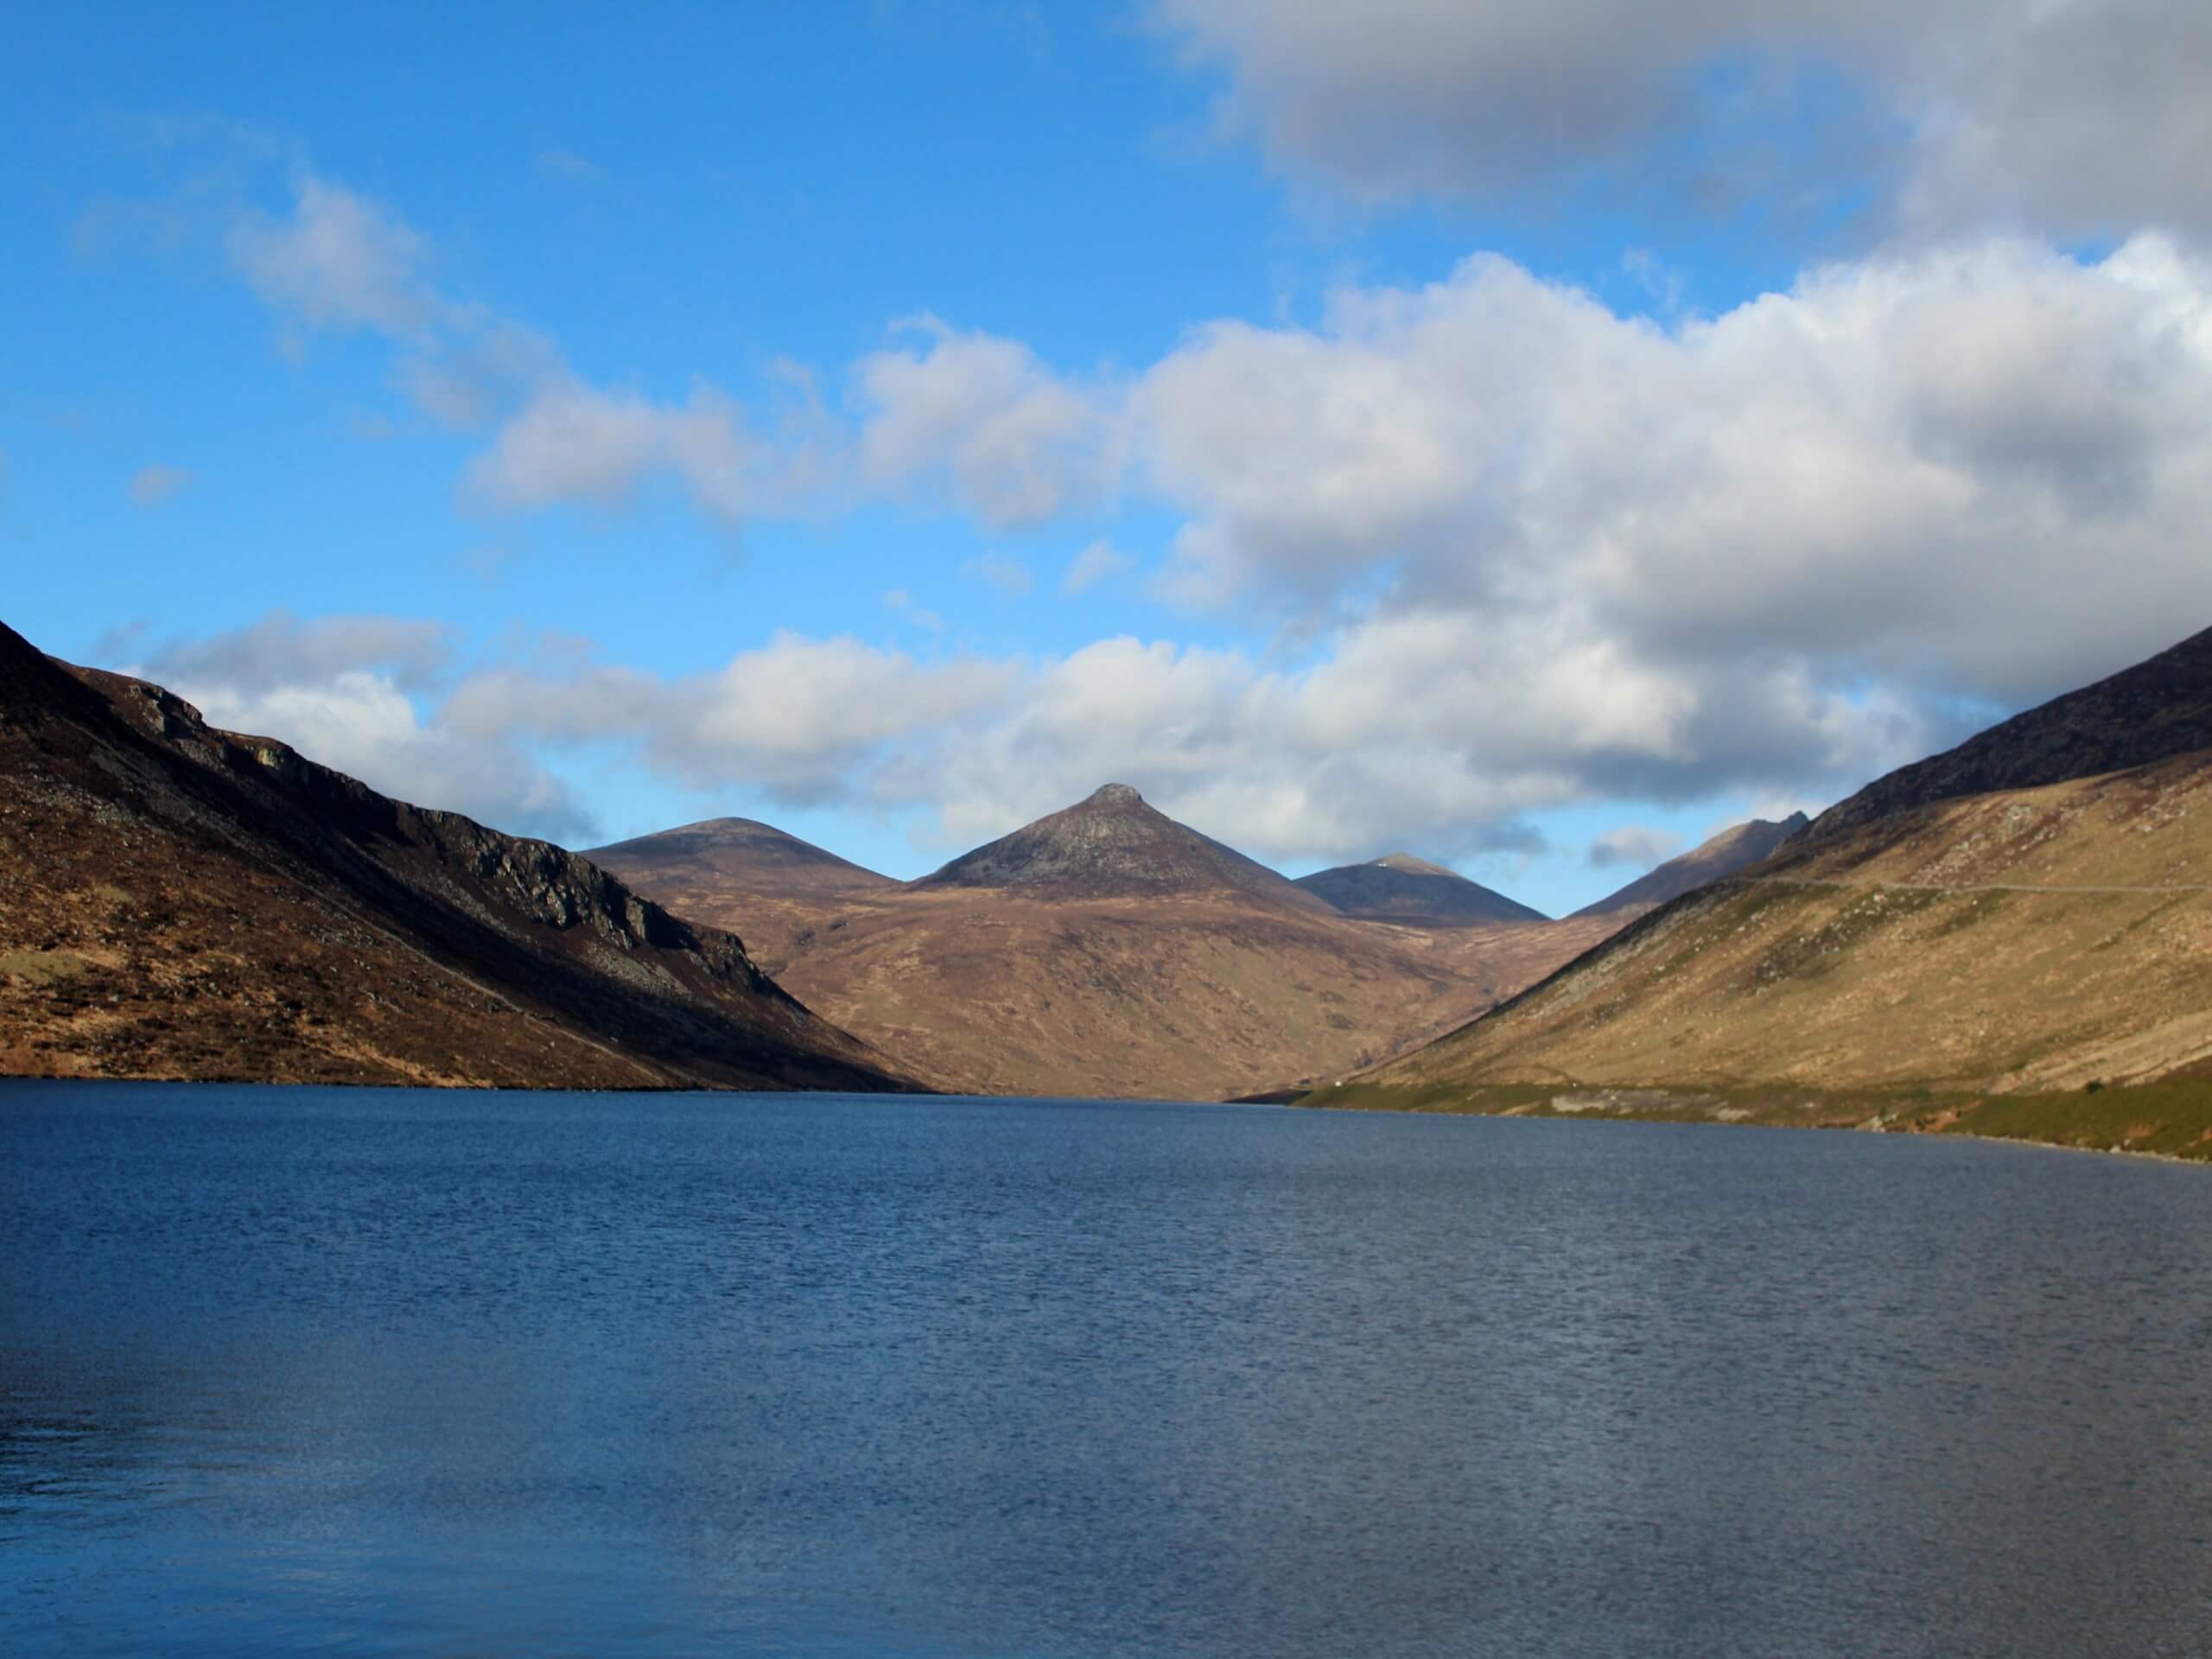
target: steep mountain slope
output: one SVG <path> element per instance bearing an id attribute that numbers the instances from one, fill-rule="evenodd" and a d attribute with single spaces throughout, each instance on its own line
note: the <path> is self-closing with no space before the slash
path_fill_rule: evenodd
<path id="1" fill-rule="evenodd" d="M 2212 747 L 2137 760 L 2212 735 L 2212 637 L 2200 636 L 2177 651 L 1990 730 L 1950 753 L 1886 777 L 1825 815 L 1753 871 L 1699 889 L 1645 917 L 1491 1015 L 1336 1092 L 1347 1103 L 1607 1106 L 1619 1090 L 1655 1090 L 1654 1109 L 1759 1115 L 1792 1099 L 1814 1114 L 1839 1100 L 1859 1119 L 1918 1096 L 1961 1097 L 1955 1114 L 1990 1094 L 2042 1093 L 2212 1073 Z M 1966 792 L 1974 783 L 2024 777 L 2034 785 Z"/>
<path id="2" fill-rule="evenodd" d="M 1693 849 L 1660 865 L 1605 898 L 1573 913 L 1584 917 L 1617 915 L 1624 920 L 1762 861 L 1791 836 L 1806 827 L 1808 821 L 1802 812 L 1779 822 L 1756 819 L 1725 830 Z"/>
<path id="3" fill-rule="evenodd" d="M 1448 868 L 1402 852 L 1360 864 L 1332 868 L 1298 879 L 1295 885 L 1319 897 L 1344 914 L 1371 920 L 1385 920 L 1415 925 L 1461 926 L 1488 923 L 1542 922 L 1548 919 L 1540 912 L 1473 881 Z"/>
<path id="4" fill-rule="evenodd" d="M 45 1074 L 587 1087 L 896 1088 L 903 1084 L 880 1057 L 808 1012 L 755 967 L 735 936 L 683 923 L 576 855 L 387 798 L 272 741 L 210 728 L 194 709 L 156 685 L 56 663 L 0 626 L 0 1071 Z"/>
<path id="5" fill-rule="evenodd" d="M 2212 747 L 2212 629 L 2207 629 L 2142 663 L 2005 721 L 1948 751 L 1893 772 L 1821 815 L 1811 829 L 1814 838 L 1828 839 L 1914 807 L 1973 794 L 2036 787 L 2133 767 Z"/>
<path id="6" fill-rule="evenodd" d="M 1346 918 L 1275 873 L 1156 812 L 1124 785 L 1109 785 L 1085 801 L 991 843 L 906 887 L 793 901 L 747 925 L 767 966 L 810 1006 L 908 1063 L 933 1086 L 983 1092 L 1199 1098 L 1245 1094 L 1342 1072 L 1449 1028 L 1595 941 L 1608 923 L 1414 929 Z M 713 921 L 732 900 L 709 883 L 640 877 L 674 911 Z"/>

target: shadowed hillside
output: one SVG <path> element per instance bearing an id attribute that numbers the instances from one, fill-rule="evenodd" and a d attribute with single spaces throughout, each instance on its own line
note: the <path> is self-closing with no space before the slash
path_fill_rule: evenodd
<path id="1" fill-rule="evenodd" d="M 388 798 L 273 741 L 210 728 L 192 707 L 156 685 L 57 663 L 0 627 L 0 1071 L 33 1074 L 614 1088 L 651 1086 L 880 1090 L 905 1086 L 885 1060 L 806 1010 L 758 969 L 734 935 L 681 921 L 577 855 Z"/>
<path id="2" fill-rule="evenodd" d="M 1465 878 L 1454 870 L 1399 852 L 1362 864 L 1333 868 L 1299 879 L 1295 885 L 1321 898 L 1342 913 L 1367 919 L 1392 921 L 1414 925 L 1453 926 L 1548 920 L 1543 913 Z"/>

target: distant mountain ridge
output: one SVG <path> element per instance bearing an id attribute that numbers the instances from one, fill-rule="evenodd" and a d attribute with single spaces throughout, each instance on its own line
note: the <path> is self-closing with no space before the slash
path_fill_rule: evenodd
<path id="1" fill-rule="evenodd" d="M 1329 911 L 1328 903 L 1267 867 L 1160 813 L 1128 784 L 1109 783 L 1084 800 L 954 859 L 934 873 L 909 885 L 911 890 L 996 889 L 1046 900 L 1232 895 L 1244 899 L 1308 912 Z"/>
<path id="2" fill-rule="evenodd" d="M 680 920 L 576 854 L 387 798 L 273 740 L 220 731 L 175 695 L 149 683 L 58 663 L 3 626 L 0 632 L 0 1071 L 49 1074 L 628 1088 L 639 1086 L 886 1089 L 910 1086 L 868 1047 L 809 1013 L 757 968 L 734 935 Z"/>
<path id="3" fill-rule="evenodd" d="M 1395 853 L 1364 863 L 1337 867 L 1297 879 L 1295 884 L 1350 917 L 1417 925 L 1466 925 L 1484 923 L 1543 922 L 1549 919 L 1542 912 L 1478 883 L 1449 868 L 1405 853 Z"/>
<path id="4" fill-rule="evenodd" d="M 1800 811 L 1782 821 L 1752 820 L 1722 830 L 1696 848 L 1664 862 L 1609 895 L 1573 913 L 1579 917 L 1600 916 L 1660 905 L 1763 861 L 1787 840 L 1808 826 L 1807 816 Z"/>

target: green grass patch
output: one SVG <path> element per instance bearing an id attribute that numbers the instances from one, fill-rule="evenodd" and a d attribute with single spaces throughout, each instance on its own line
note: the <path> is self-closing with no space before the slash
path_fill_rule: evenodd
<path id="1" fill-rule="evenodd" d="M 2212 1162 L 2212 1077 L 2199 1076 L 2139 1085 L 2107 1085 L 2062 1093 L 1991 1095 L 1924 1087 L 1860 1090 L 1811 1089 L 1780 1084 L 1635 1087 L 1565 1084 L 1525 1084 L 1386 1085 L 1357 1082 L 1314 1090 L 1294 1103 L 1306 1107 L 1491 1116 L 1564 1116 L 1631 1121 L 1723 1122 L 1802 1128 L 1880 1128 L 1889 1132 L 1967 1135 L 2058 1146 L 2152 1154 Z"/>
<path id="2" fill-rule="evenodd" d="M 87 959 L 75 953 L 64 950 L 48 951 L 24 950 L 0 952 L 0 976 L 11 977 L 35 988 L 43 988 L 68 980 L 85 973 L 92 965 Z"/>

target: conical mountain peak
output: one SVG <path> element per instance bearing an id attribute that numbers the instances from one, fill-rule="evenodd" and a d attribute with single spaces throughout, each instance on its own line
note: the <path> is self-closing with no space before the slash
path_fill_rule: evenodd
<path id="1" fill-rule="evenodd" d="M 1078 803 L 974 850 L 912 885 L 913 889 L 999 888 L 1053 899 L 1229 896 L 1316 912 L 1329 907 L 1276 872 L 1172 819 L 1144 802 L 1136 789 L 1123 784 L 1108 784 Z"/>

